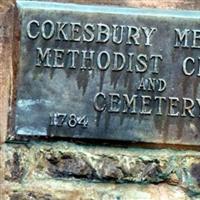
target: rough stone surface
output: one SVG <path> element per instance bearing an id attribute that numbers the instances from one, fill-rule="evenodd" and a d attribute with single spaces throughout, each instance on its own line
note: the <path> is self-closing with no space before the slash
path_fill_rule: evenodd
<path id="1" fill-rule="evenodd" d="M 25 183 L 21 185 L 16 184 L 11 186 L 10 185 L 6 185 L 7 188 L 4 193 L 4 200 L 175 200 L 173 199 L 180 200 L 198 200 L 199 198 L 198 196 L 191 198 L 187 196 L 183 189 L 179 188 L 181 187 L 172 186 L 165 184 L 153 185 L 151 184 L 146 186 L 144 185 L 136 185 L 128 184 L 118 185 L 110 183 L 105 184 L 99 183 L 90 183 L 82 181 L 76 182 L 78 181 L 63 182 L 59 180 L 53 181 L 49 180 L 45 182 L 41 181 L 37 182 L 33 181 Z"/>
<path id="2" fill-rule="evenodd" d="M 6 140 L 7 128 L 7 122 L 9 110 L 9 103 L 11 92 L 12 68 L 12 51 L 13 29 L 13 17 L 14 13 L 13 9 L 14 7 L 11 1 L 1 0 L 0 1 L 0 116 L 1 114 L 0 121 L 0 144 L 4 142 Z"/>
<path id="3" fill-rule="evenodd" d="M 200 187 L 199 183 L 200 171 L 200 154 L 198 151 L 184 150 L 152 149 L 132 148 L 97 146 L 90 146 L 70 143 L 68 142 L 60 142 L 46 143 L 42 142 L 24 144 L 2 144 L 3 156 L 2 162 L 4 170 L 5 185 L 7 184 L 11 186 L 10 199 L 26 199 L 30 198 L 41 199 L 63 199 L 51 197 L 51 193 L 41 193 L 36 187 L 32 192 L 28 190 L 20 192 L 25 182 L 26 186 L 30 183 L 36 182 L 40 185 L 44 180 L 48 180 L 53 184 L 58 180 L 63 184 L 71 184 L 70 180 L 75 183 L 84 182 L 80 190 L 82 191 L 86 183 L 91 182 L 92 187 L 97 187 L 93 190 L 98 190 L 99 186 L 113 185 L 113 187 L 120 187 L 124 194 L 122 199 L 126 199 L 126 190 L 121 188 L 129 186 L 138 189 L 139 185 L 151 191 L 159 191 L 161 187 L 167 195 L 167 190 L 178 190 L 185 195 L 184 199 L 200 198 Z M 20 188 L 19 191 L 11 192 L 14 185 Z M 166 199 L 170 199 L 169 195 L 176 196 L 170 191 Z M 114 193 L 117 193 L 118 189 L 114 189 Z M 74 190 L 77 187 L 71 186 Z M 145 199 L 151 199 L 150 197 Z M 37 186 L 36 184 L 33 188 Z"/>

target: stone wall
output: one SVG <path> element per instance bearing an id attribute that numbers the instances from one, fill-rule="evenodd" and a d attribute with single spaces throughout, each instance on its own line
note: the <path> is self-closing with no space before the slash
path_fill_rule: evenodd
<path id="1" fill-rule="evenodd" d="M 95 141 L 83 141 L 76 143 L 73 141 L 49 141 L 45 139 L 37 139 L 29 141 L 16 141 L 6 140 L 6 136 L 9 131 L 9 127 L 7 120 L 11 108 L 10 97 L 12 97 L 13 86 L 12 81 L 15 74 L 15 57 L 17 53 L 13 51 L 15 44 L 13 38 L 17 38 L 14 29 L 14 12 L 15 8 L 14 1 L 4 0 L 0 2 L 0 58 L 0 144 L 0 199 L 5 200 L 200 200 L 200 147 L 151 144 L 125 144 L 121 147 L 115 143 L 99 143 Z M 114 4 L 126 6 L 192 9 L 200 9 L 200 2 L 193 0 L 181 0 L 171 1 L 126 0 L 122 1 L 114 0 L 101 0 L 100 2 L 93 0 L 78 0 L 75 2 L 84 3 L 89 3 Z"/>
<path id="2" fill-rule="evenodd" d="M 186 150 L 153 149 L 114 147 L 98 145 L 75 144 L 68 142 L 33 142 L 24 144 L 5 144 L 1 146 L 2 153 L 1 158 L 2 158 L 1 167 L 4 171 L 3 194 L 3 199 L 16 200 L 40 199 L 43 200 L 57 200 L 73 199 L 96 200 L 100 199 L 111 200 L 168 200 L 174 199 L 179 200 L 193 199 L 195 200 L 200 199 L 200 155 L 198 151 Z"/>

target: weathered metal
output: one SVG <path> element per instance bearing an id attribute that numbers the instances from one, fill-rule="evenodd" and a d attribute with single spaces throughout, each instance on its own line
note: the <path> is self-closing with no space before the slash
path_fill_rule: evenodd
<path id="1" fill-rule="evenodd" d="M 199 24 L 200 12 L 196 11 L 186 11 L 151 9 L 140 9 L 69 4 L 27 1 L 18 1 L 19 17 L 21 26 L 20 53 L 19 67 L 17 78 L 17 92 L 14 130 L 17 135 L 25 135 L 54 136 L 80 138 L 86 138 L 140 142 L 191 144 L 198 145 L 200 141 L 200 126 L 199 122 L 200 112 L 200 95 L 198 90 L 200 74 L 199 66 L 200 32 Z"/>

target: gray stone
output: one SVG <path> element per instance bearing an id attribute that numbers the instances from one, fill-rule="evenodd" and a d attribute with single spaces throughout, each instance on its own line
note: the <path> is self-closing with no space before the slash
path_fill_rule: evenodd
<path id="1" fill-rule="evenodd" d="M 199 178 L 199 170 L 200 156 L 198 151 L 183 151 L 163 149 L 155 150 L 151 149 L 131 148 L 126 148 L 118 147 L 113 148 L 96 146 L 77 145 L 65 142 L 49 143 L 44 143 L 36 142 L 27 146 L 14 144 L 7 144 L 2 146 L 3 153 L 1 166 L 0 167 L 4 169 L 4 176 L 6 181 L 10 183 L 17 183 L 21 184 L 28 181 L 52 180 L 62 180 L 63 182 L 71 180 L 85 180 L 91 182 L 124 184 L 128 183 L 133 184 L 147 185 L 154 184 L 159 185 L 163 183 L 180 187 L 184 189 L 188 196 L 193 197 L 200 195 Z"/>

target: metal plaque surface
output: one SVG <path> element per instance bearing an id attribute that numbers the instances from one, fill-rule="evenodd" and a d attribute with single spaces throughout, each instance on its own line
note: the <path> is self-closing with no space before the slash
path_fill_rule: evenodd
<path id="1" fill-rule="evenodd" d="M 82 138 L 139 142 L 189 144 L 198 145 L 200 141 L 200 25 L 200 11 L 188 11 L 123 8 L 107 6 L 92 6 L 71 4 L 28 1 L 17 1 L 20 25 L 20 41 L 19 60 L 16 89 L 16 102 L 14 130 L 17 135 Z"/>

